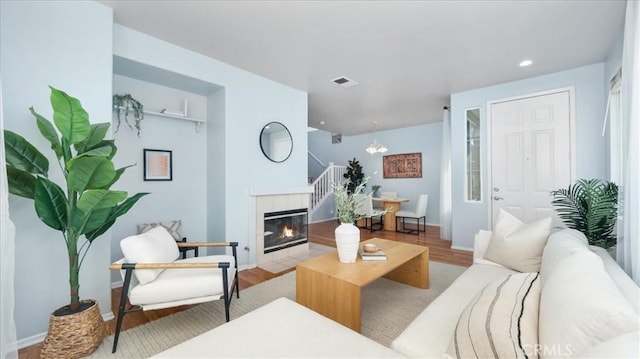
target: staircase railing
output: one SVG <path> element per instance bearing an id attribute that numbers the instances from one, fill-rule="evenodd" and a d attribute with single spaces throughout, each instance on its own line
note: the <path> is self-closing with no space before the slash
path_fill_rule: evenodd
<path id="1" fill-rule="evenodd" d="M 328 166 L 322 174 L 318 176 L 312 184 L 314 190 L 312 194 L 311 193 L 310 209 L 312 213 L 316 208 L 322 204 L 333 191 L 331 183 L 344 183 L 344 173 L 346 173 L 346 166 L 341 166 L 335 165 L 329 161 Z"/>

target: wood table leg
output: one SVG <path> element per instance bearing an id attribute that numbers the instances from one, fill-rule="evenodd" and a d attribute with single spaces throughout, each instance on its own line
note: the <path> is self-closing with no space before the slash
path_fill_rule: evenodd
<path id="1" fill-rule="evenodd" d="M 338 279 L 329 275 L 320 273 L 308 268 L 298 266 L 296 270 L 296 299 L 298 303 L 357 332 L 361 331 L 361 287 Z"/>
<path id="2" fill-rule="evenodd" d="M 429 289 L 429 267 L 428 263 L 429 253 L 428 247 L 421 255 L 416 257 L 402 265 L 383 277 L 385 278 L 416 287 L 424 289 Z"/>
<path id="3" fill-rule="evenodd" d="M 400 203 L 394 202 L 383 202 L 383 208 L 386 209 L 391 207 L 391 210 L 385 214 L 384 219 L 385 223 L 384 224 L 384 229 L 390 231 L 396 231 L 396 218 L 395 213 L 400 210 Z"/>

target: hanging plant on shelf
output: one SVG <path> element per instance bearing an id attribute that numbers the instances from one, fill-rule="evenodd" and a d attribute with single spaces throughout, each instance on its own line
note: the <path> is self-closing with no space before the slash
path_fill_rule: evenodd
<path id="1" fill-rule="evenodd" d="M 113 111 L 116 112 L 116 119 L 117 117 L 115 132 L 118 132 L 121 122 L 121 112 L 124 112 L 124 120 L 131 130 L 136 129 L 138 138 L 140 135 L 141 128 L 140 124 L 144 118 L 143 105 L 129 94 L 120 95 L 115 93 L 113 96 Z M 130 122 L 128 117 L 130 112 L 133 114 L 133 124 Z"/>

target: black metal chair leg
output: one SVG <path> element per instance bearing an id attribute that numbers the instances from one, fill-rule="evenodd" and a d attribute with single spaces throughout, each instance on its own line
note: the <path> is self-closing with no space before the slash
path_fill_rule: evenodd
<path id="1" fill-rule="evenodd" d="M 128 289 L 129 291 L 130 282 L 134 266 L 124 263 L 123 267 L 126 271 L 120 299 L 118 315 L 115 333 L 113 346 L 112 353 L 116 353 L 118 341 L 124 315 L 126 314 L 125 309 L 127 297 Z M 129 266 L 129 268 L 126 267 Z"/>
<path id="2" fill-rule="evenodd" d="M 239 282 L 238 277 L 237 270 L 236 268 L 236 273 L 235 282 L 237 298 L 239 299 Z"/>
<path id="3" fill-rule="evenodd" d="M 224 297 L 223 299 L 225 303 L 225 314 L 226 320 L 228 323 L 230 319 L 229 308 L 230 300 L 229 296 L 228 279 L 228 264 L 226 264 L 227 266 L 226 268 L 222 268 L 223 280 L 223 293 Z"/>

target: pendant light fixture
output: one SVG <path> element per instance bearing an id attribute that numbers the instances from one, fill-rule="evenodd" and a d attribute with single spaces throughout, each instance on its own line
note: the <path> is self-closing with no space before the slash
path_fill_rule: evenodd
<path id="1" fill-rule="evenodd" d="M 374 139 L 373 143 L 369 145 L 366 149 L 366 152 L 370 154 L 383 153 L 387 152 L 388 150 L 385 146 L 377 143 L 377 121 L 374 121 Z"/>

